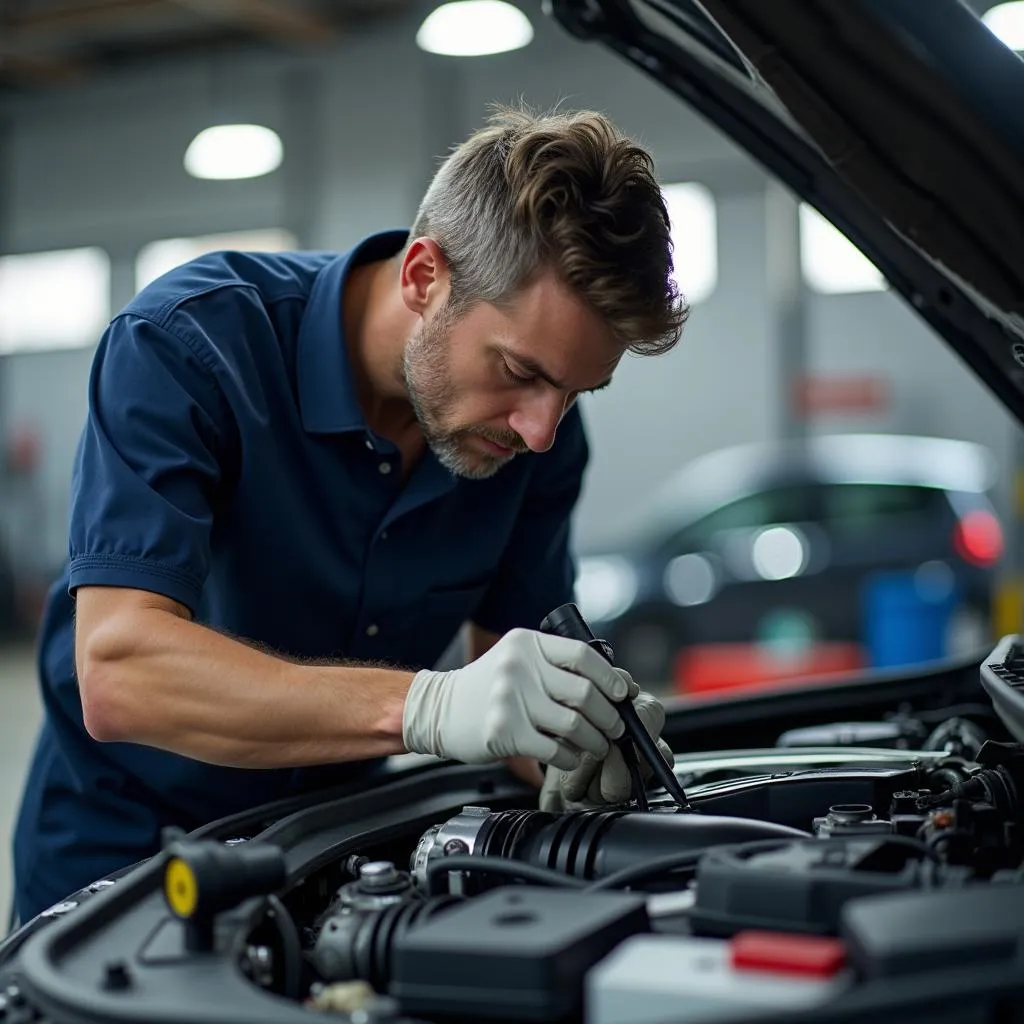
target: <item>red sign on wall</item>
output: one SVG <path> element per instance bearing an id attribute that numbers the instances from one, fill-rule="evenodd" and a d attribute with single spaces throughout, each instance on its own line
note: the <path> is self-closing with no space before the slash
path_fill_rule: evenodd
<path id="1" fill-rule="evenodd" d="M 885 410 L 889 403 L 889 387 L 885 380 L 875 377 L 806 377 L 795 382 L 793 399 L 796 411 L 802 416 L 809 417 L 831 414 L 876 414 Z"/>

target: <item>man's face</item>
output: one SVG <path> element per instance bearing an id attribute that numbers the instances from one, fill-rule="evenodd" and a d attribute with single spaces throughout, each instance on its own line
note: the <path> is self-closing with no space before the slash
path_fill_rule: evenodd
<path id="1" fill-rule="evenodd" d="M 519 292 L 506 310 L 481 302 L 456 320 L 444 307 L 422 320 L 404 351 L 403 376 L 408 394 L 428 445 L 442 464 L 453 473 L 471 479 L 487 479 L 520 452 L 545 451 L 553 445 L 558 423 L 580 393 L 607 386 L 623 351 L 599 317 L 564 288 L 553 276 L 542 277 Z"/>

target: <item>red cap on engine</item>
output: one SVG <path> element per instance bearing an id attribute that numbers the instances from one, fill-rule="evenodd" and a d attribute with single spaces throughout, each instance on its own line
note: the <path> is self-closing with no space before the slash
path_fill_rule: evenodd
<path id="1" fill-rule="evenodd" d="M 846 947 L 840 940 L 832 938 L 762 931 L 743 931 L 731 938 L 731 962 L 734 969 L 764 971 L 825 978 L 835 976 L 846 964 Z"/>

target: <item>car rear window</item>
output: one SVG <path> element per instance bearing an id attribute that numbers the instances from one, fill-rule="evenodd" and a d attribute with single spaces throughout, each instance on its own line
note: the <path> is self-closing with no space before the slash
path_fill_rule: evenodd
<path id="1" fill-rule="evenodd" d="M 813 518 L 813 499 L 811 490 L 805 483 L 768 489 L 742 497 L 711 512 L 676 535 L 669 547 L 678 552 L 698 549 L 709 544 L 715 535 L 730 530 L 756 528 L 773 524 L 803 522 Z"/>
<path id="2" fill-rule="evenodd" d="M 850 530 L 869 530 L 896 520 L 914 521 L 933 518 L 948 510 L 948 505 L 944 492 L 937 488 L 910 485 L 868 484 L 831 484 L 822 488 L 822 517 L 824 522 L 839 529 Z"/>

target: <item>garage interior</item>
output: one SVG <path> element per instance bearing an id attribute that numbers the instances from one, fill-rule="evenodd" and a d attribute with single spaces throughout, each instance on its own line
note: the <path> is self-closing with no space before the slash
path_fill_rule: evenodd
<path id="1" fill-rule="evenodd" d="M 344 250 L 372 231 L 409 225 L 424 187 L 445 153 L 482 123 L 495 101 L 601 110 L 651 151 L 670 206 L 679 283 L 693 307 L 681 344 L 664 358 L 624 360 L 611 390 L 581 399 L 593 453 L 574 523 L 574 546 L 591 570 L 596 602 L 616 603 L 621 551 L 666 483 L 707 456 L 742 446 L 806 441 L 824 435 L 894 435 L 970 442 L 990 457 L 987 496 L 1001 529 L 998 547 L 984 555 L 989 602 L 982 621 L 958 619 L 953 605 L 942 624 L 941 654 L 951 655 L 1016 629 L 1021 619 L 1021 478 L 1024 448 L 1018 423 L 834 228 L 777 184 L 729 140 L 645 76 L 605 50 L 569 37 L 534 0 L 515 0 L 533 30 L 530 41 L 516 50 L 469 57 L 426 52 L 416 38 L 437 3 L 410 0 L 0 0 L 0 531 L 6 590 L 0 670 L 0 915 L 10 902 L 9 830 L 40 715 L 33 658 L 42 600 L 66 559 L 72 471 L 95 347 L 107 321 L 156 275 L 204 251 L 226 248 Z M 283 155 L 273 169 L 252 177 L 200 178 L 187 170 L 185 155 L 199 131 L 222 124 L 260 125 L 276 132 Z M 748 645 L 794 645 L 818 674 L 836 653 L 838 670 L 870 667 L 870 656 L 846 664 L 808 615 L 768 596 Z M 644 679 L 669 696 L 682 694 L 688 664 L 696 675 L 692 638 L 671 636 L 671 648 Z M 769 588 L 793 574 L 772 570 L 760 583 Z M 634 644 L 654 643 L 649 623 Z M 995 4 L 970 0 L 979 17 Z"/>

